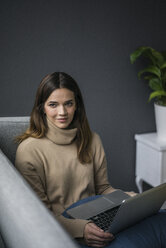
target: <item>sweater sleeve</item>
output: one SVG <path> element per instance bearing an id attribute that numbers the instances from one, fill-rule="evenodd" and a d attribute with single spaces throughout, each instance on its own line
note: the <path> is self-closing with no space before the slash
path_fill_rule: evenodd
<path id="1" fill-rule="evenodd" d="M 95 188 L 96 194 L 107 194 L 112 192 L 115 190 L 110 184 L 108 180 L 107 169 L 107 163 L 105 154 L 103 146 L 99 136 L 96 134 L 94 134 L 94 156 L 95 176 Z"/>
<path id="2" fill-rule="evenodd" d="M 43 202 L 44 202 L 48 209 L 51 209 L 51 206 L 47 197 L 46 192 L 46 186 L 45 175 L 42 163 L 36 153 L 34 149 L 29 146 L 22 146 L 22 143 L 18 148 L 16 154 L 15 166 L 17 169 L 29 184 Z"/>
<path id="3" fill-rule="evenodd" d="M 31 187 L 35 192 L 39 198 L 52 213 L 53 215 L 73 238 L 83 238 L 84 229 L 85 225 L 90 221 L 78 219 L 70 219 L 66 218 L 61 214 L 54 211 L 49 200 L 47 196 L 44 176 L 44 172 L 42 170 L 42 166 L 41 162 L 38 157 L 32 149 L 30 153 L 29 148 L 24 149 L 21 147 L 19 147 L 16 154 L 16 158 L 15 165 L 18 170 Z"/>

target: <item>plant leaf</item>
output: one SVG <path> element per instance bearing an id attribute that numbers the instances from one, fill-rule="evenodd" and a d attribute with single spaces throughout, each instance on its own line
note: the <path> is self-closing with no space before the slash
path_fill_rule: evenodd
<path id="1" fill-rule="evenodd" d="M 163 64 L 165 59 L 164 60 L 164 55 L 156 50 L 150 47 L 146 46 L 142 46 L 138 48 L 130 55 L 130 60 L 132 64 L 136 61 L 136 59 L 140 57 L 141 55 L 151 60 L 152 64 L 154 65 L 158 65 L 159 67 Z"/>
<path id="2" fill-rule="evenodd" d="M 151 50 L 152 56 L 154 59 L 155 57 L 156 63 L 160 68 L 161 66 L 164 62 L 165 60 L 162 54 L 154 49 Z"/>
<path id="3" fill-rule="evenodd" d="M 154 75 L 153 74 L 149 74 L 149 75 L 144 76 L 144 79 L 149 81 L 150 80 L 154 78 Z"/>
<path id="4" fill-rule="evenodd" d="M 152 90 L 157 91 L 162 91 L 163 89 L 161 80 L 158 78 L 153 78 L 149 80 L 149 86 Z"/>
<path id="5" fill-rule="evenodd" d="M 149 50 L 149 47 L 148 47 L 140 46 L 142 47 L 138 47 L 130 56 L 130 60 L 132 64 L 136 61 L 136 59 L 142 55 L 148 48 Z"/>
<path id="6" fill-rule="evenodd" d="M 150 66 L 142 70 L 138 73 L 138 77 L 140 78 L 142 74 L 148 72 L 146 73 L 151 73 L 155 75 L 160 79 L 161 77 L 161 73 L 160 69 L 156 66 L 152 66 L 154 65 Z"/>
<path id="7" fill-rule="evenodd" d="M 160 91 L 155 91 L 151 93 L 148 101 L 150 101 L 154 98 L 157 97 L 166 96 L 166 91 L 162 91 L 164 90 Z"/>
<path id="8" fill-rule="evenodd" d="M 166 62 L 165 62 L 161 65 L 161 69 L 162 69 L 166 68 Z"/>

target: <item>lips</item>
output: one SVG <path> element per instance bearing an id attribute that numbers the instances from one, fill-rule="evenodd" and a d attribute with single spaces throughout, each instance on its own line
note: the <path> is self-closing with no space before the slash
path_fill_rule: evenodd
<path id="1" fill-rule="evenodd" d="M 67 118 L 62 118 L 58 119 L 58 121 L 62 123 L 67 121 Z"/>

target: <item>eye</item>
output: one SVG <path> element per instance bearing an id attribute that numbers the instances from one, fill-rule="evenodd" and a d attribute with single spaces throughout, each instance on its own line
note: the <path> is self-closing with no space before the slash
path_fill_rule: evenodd
<path id="1" fill-rule="evenodd" d="M 73 107 L 73 102 L 71 101 L 67 102 L 66 101 L 65 106 L 71 107 L 72 105 Z"/>
<path id="2" fill-rule="evenodd" d="M 58 105 L 58 103 L 49 103 L 49 106 L 53 108 L 56 108 Z"/>

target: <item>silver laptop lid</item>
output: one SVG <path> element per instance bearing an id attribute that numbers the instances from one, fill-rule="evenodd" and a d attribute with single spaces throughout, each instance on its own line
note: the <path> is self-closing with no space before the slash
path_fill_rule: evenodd
<path id="1" fill-rule="evenodd" d="M 166 183 L 160 185 L 135 196 L 128 199 L 123 203 L 121 205 L 113 221 L 110 226 L 109 231 L 114 234 L 144 219 L 145 218 L 157 213 L 166 199 Z"/>

